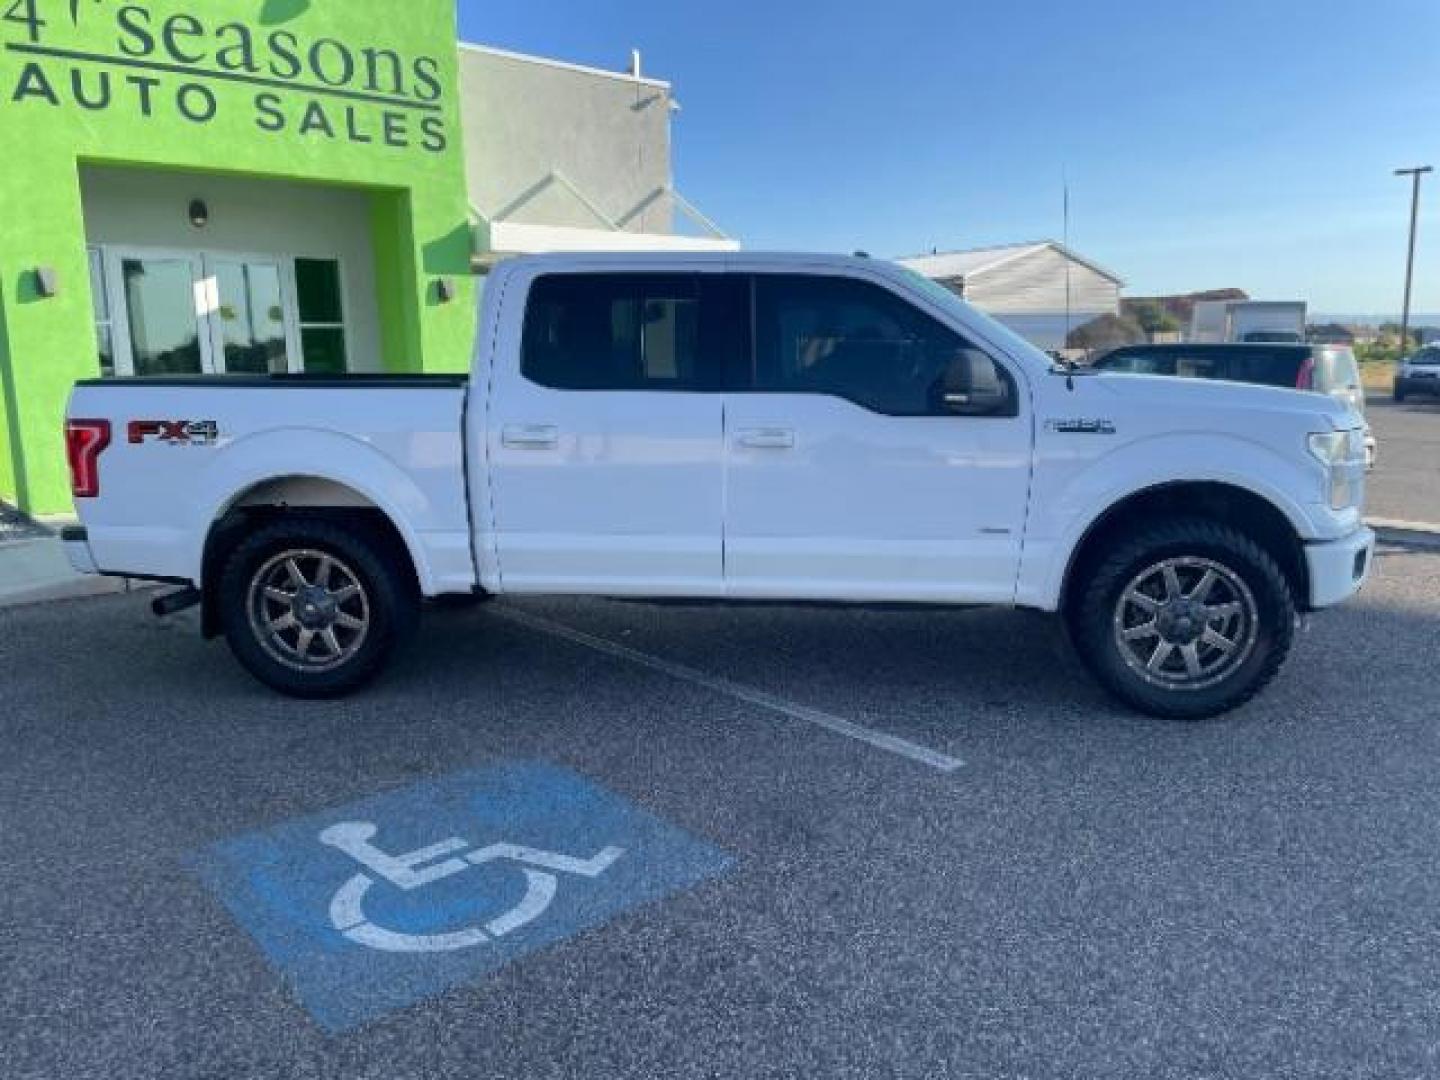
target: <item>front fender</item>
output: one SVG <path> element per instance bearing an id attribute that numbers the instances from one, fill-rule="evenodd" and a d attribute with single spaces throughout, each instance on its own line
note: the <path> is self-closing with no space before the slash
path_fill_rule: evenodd
<path id="1" fill-rule="evenodd" d="M 1298 456 L 1286 456 L 1263 444 L 1235 436 L 1186 432 L 1145 437 L 1087 460 L 1063 451 L 1060 446 L 1037 461 L 1036 482 L 1017 591 L 1018 605 L 1057 610 L 1071 559 L 1088 532 L 1109 510 L 1129 498 L 1153 489 L 1184 483 L 1214 483 L 1246 491 L 1274 505 L 1303 540 L 1319 536 L 1315 521 L 1322 489 L 1318 471 Z M 1314 494 L 1315 504 L 1301 501 L 1305 494 Z"/>

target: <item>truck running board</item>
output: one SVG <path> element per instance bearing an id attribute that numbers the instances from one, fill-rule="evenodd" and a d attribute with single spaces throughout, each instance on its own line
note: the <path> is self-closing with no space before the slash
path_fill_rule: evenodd
<path id="1" fill-rule="evenodd" d="M 152 601 L 151 608 L 154 615 L 161 618 L 174 615 L 200 605 L 204 598 L 200 591 L 192 587 L 188 587 L 179 591 L 161 596 Z"/>

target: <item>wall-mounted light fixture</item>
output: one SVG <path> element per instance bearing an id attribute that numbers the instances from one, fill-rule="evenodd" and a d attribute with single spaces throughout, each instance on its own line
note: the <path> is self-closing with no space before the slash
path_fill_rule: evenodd
<path id="1" fill-rule="evenodd" d="M 443 277 L 437 280 L 436 292 L 437 299 L 440 304 L 450 303 L 456 299 L 457 289 L 455 281 L 448 277 Z"/>
<path id="2" fill-rule="evenodd" d="M 206 202 L 202 199 L 197 198 L 192 200 L 189 205 L 189 219 L 192 225 L 198 229 L 206 227 L 210 219 L 210 210 Z"/>
<path id="3" fill-rule="evenodd" d="M 56 270 L 52 267 L 41 266 L 34 269 L 34 282 L 36 293 L 40 298 L 54 298 L 58 293 L 58 278 Z"/>

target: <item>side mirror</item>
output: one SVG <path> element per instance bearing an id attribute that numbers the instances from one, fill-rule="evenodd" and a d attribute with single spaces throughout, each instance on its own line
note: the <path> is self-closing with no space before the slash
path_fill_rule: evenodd
<path id="1" fill-rule="evenodd" d="M 974 349 L 965 349 L 956 354 L 949 362 L 942 378 L 939 404 L 945 412 L 959 416 L 982 417 L 1015 415 L 1014 391 L 1010 379 L 987 354 Z"/>

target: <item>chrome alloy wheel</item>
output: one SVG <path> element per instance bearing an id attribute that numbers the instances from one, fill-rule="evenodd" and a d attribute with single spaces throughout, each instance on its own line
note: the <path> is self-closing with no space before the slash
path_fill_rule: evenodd
<path id="1" fill-rule="evenodd" d="M 1203 558 L 1176 558 L 1153 565 L 1138 573 L 1121 594 L 1113 616 L 1114 641 L 1129 668 L 1150 684 L 1170 690 L 1199 691 L 1222 682 L 1246 662 L 1254 650 L 1259 632 L 1259 611 L 1252 591 L 1239 576 L 1222 564 Z"/>
<path id="2" fill-rule="evenodd" d="M 335 555 L 313 550 L 287 550 L 268 560 L 252 578 L 247 605 L 252 633 L 267 653 L 281 664 L 309 673 L 324 673 L 342 665 L 360 650 L 370 633 L 371 611 L 369 598 L 359 576 Z"/>

